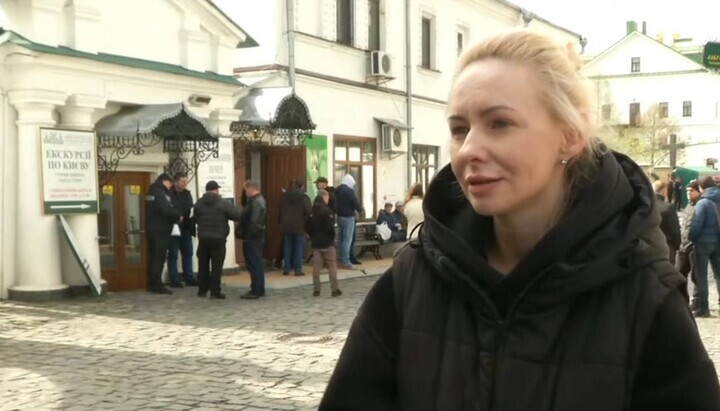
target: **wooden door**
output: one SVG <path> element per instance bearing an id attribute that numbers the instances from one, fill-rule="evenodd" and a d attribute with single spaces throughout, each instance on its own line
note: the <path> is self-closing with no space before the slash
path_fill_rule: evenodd
<path id="1" fill-rule="evenodd" d="M 145 231 L 146 211 L 146 203 L 145 199 L 148 188 L 150 177 L 148 173 L 128 172 L 116 172 L 100 189 L 100 212 L 98 216 L 98 226 L 101 266 L 101 275 L 108 283 L 108 291 L 121 291 L 141 289 L 146 288 L 147 250 Z"/>
<path id="2" fill-rule="evenodd" d="M 264 148 L 262 158 L 262 179 L 261 183 L 263 195 L 266 199 L 268 204 L 267 223 L 267 234 L 264 255 L 266 259 L 272 259 L 277 256 L 281 245 L 282 232 L 279 226 L 279 212 L 283 189 L 287 188 L 291 180 L 299 178 L 305 180 L 307 175 L 306 150 L 305 146 L 298 146 L 286 147 L 274 146 Z"/>

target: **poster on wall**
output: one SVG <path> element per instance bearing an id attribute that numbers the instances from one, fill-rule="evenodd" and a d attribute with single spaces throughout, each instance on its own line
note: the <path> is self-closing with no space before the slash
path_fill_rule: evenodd
<path id="1" fill-rule="evenodd" d="M 312 137 L 305 140 L 305 145 L 307 148 L 307 179 L 308 183 L 307 192 L 311 199 L 315 199 L 317 192 L 316 187 L 314 183 L 318 177 L 322 176 L 327 178 L 328 166 L 328 156 L 327 137 L 323 135 L 312 135 Z"/>
<path id="2" fill-rule="evenodd" d="M 199 169 L 197 175 L 198 198 L 202 196 L 204 192 L 205 185 L 209 180 L 214 180 L 219 184 L 221 196 L 234 204 L 235 200 L 234 193 L 235 193 L 234 182 L 235 174 L 233 158 L 233 141 L 229 138 L 219 138 L 218 149 L 218 158 L 211 157 L 199 165 Z"/>
<path id="3" fill-rule="evenodd" d="M 98 214 L 98 196 L 96 139 L 94 132 L 88 131 L 40 128 L 40 141 L 43 193 L 43 207 L 45 215 L 72 214 Z"/>

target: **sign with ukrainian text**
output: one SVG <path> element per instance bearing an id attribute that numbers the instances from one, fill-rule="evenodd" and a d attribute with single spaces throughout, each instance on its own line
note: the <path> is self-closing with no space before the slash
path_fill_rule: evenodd
<path id="1" fill-rule="evenodd" d="M 234 187 L 235 171 L 233 158 L 234 154 L 233 145 L 233 140 L 230 138 L 224 138 L 220 137 L 218 143 L 218 158 L 211 157 L 201 163 L 198 167 L 197 182 L 199 193 L 198 198 L 203 195 L 205 185 L 209 180 L 214 180 L 221 186 L 220 193 L 223 198 L 234 201 Z"/>
<path id="2" fill-rule="evenodd" d="M 40 145 L 43 183 L 43 203 L 44 213 L 49 215 L 70 214 L 96 214 L 98 209 L 97 155 L 96 150 L 95 134 L 91 131 L 87 131 L 40 128 Z"/>
<path id="3" fill-rule="evenodd" d="M 720 69 L 720 43 L 707 42 L 704 48 L 703 57 L 703 62 L 705 67 L 715 69 Z"/>

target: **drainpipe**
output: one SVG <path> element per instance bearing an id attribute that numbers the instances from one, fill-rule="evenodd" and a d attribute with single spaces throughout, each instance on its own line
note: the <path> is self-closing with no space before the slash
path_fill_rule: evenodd
<path id="1" fill-rule="evenodd" d="M 406 155 L 407 169 L 406 187 L 409 188 L 412 182 L 412 96 L 412 66 L 411 33 L 411 0 L 405 0 L 405 52 L 406 74 L 406 122 L 409 128 L 407 131 L 407 149 L 408 151 Z"/>
<path id="2" fill-rule="evenodd" d="M 294 16 L 295 12 L 294 7 L 294 0 L 286 0 L 287 31 L 288 49 L 288 71 L 289 85 L 294 93 L 295 90 L 295 43 Z"/>
<path id="3" fill-rule="evenodd" d="M 1 255 L 4 249 L 4 241 L 6 232 L 0 229 L 0 300 L 3 300 L 3 290 L 5 290 L 5 277 L 10 270 L 6 263 L 2 255 Z M 3 135 L 7 137 L 7 97 L 4 88 L 0 88 L 0 100 L 3 102 L 0 104 L 2 123 L 3 128 L 2 131 Z M 7 181 L 8 176 L 4 175 L 7 165 L 4 158 L 0 161 L 0 173 L 1 181 Z M 0 187 L 0 208 L 4 207 L 5 195 L 5 189 Z M 5 156 L 4 151 L 1 155 Z M 8 230 L 6 226 L 4 230 Z M 8 212 L 6 209 L 4 212 Z"/>

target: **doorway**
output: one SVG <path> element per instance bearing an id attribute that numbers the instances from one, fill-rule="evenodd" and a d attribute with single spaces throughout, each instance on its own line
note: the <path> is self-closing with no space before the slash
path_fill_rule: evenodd
<path id="1" fill-rule="evenodd" d="M 149 173 L 135 172 L 117 172 L 106 182 L 100 188 L 100 211 L 98 215 L 98 229 L 101 269 L 101 277 L 107 281 L 109 291 L 124 291 L 142 289 L 146 288 L 147 257 L 145 231 L 146 207 L 145 199 L 150 179 Z"/>

